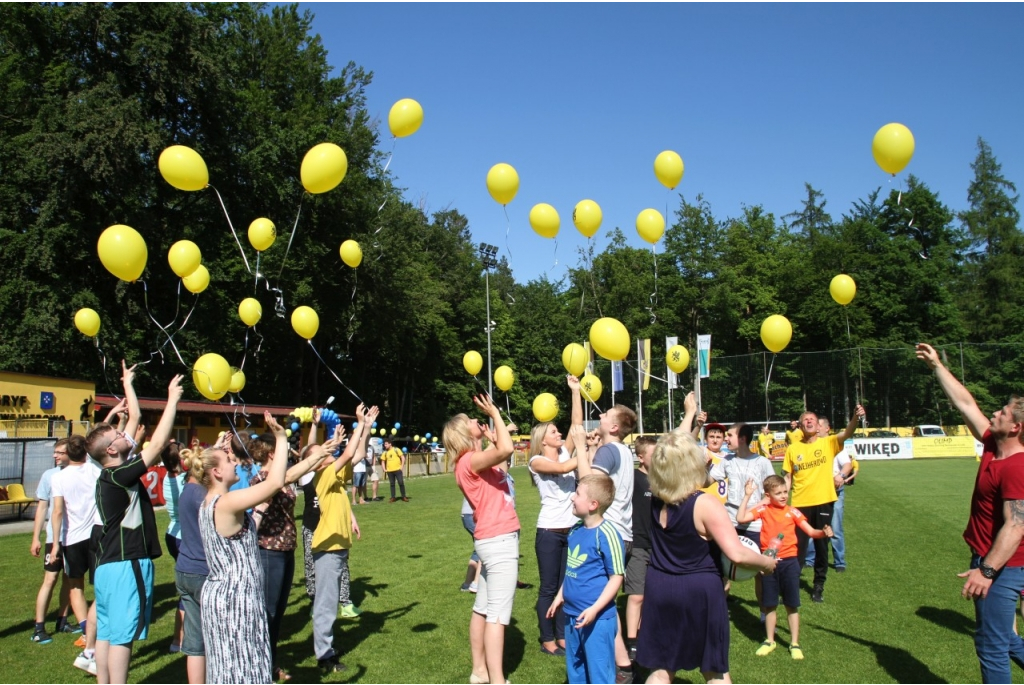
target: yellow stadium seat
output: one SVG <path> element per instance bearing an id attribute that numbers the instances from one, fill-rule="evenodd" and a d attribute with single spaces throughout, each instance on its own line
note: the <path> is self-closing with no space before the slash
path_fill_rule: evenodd
<path id="1" fill-rule="evenodd" d="M 0 505 L 12 505 L 18 507 L 18 517 L 20 518 L 28 506 L 37 503 L 34 498 L 27 497 L 23 485 L 19 483 L 14 483 L 7 486 L 8 499 L 4 501 L 0 501 Z"/>

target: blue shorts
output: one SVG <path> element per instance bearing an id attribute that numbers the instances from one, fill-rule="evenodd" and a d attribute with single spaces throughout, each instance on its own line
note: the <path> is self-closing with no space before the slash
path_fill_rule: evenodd
<path id="1" fill-rule="evenodd" d="M 353 472 L 353 486 L 357 488 L 366 486 L 367 480 L 367 474 L 364 470 L 363 472 Z"/>
<path id="2" fill-rule="evenodd" d="M 762 606 L 768 611 L 778 606 L 780 593 L 784 604 L 787 608 L 794 609 L 800 607 L 800 565 L 797 557 L 778 560 L 775 571 L 770 575 L 762 576 L 763 597 Z"/>
<path id="3" fill-rule="evenodd" d="M 577 617 L 565 614 L 565 628 L 567 675 L 568 683 L 614 683 L 616 678 L 615 643 L 617 624 L 614 612 L 609 612 L 583 628 L 575 628 Z"/>
<path id="4" fill-rule="evenodd" d="M 96 568 L 95 592 L 97 619 L 97 630 L 96 639 L 118 645 L 124 645 L 147 638 L 153 605 L 154 567 L 151 559 L 136 559 L 102 564 Z"/>

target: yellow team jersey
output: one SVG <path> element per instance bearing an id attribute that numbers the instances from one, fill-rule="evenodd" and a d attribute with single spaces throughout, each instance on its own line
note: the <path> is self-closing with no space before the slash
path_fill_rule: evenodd
<path id="1" fill-rule="evenodd" d="M 724 504 L 726 500 L 728 489 L 728 484 L 727 479 L 713 481 L 706 487 L 701 490 L 714 496 Z M 705 449 L 706 456 L 710 458 L 710 464 L 709 469 L 721 462 L 721 458 L 717 456 L 713 453 Z"/>
<path id="2" fill-rule="evenodd" d="M 351 522 L 352 514 L 347 492 L 344 486 L 344 482 L 333 466 L 329 465 L 315 475 L 315 485 L 320 513 L 320 521 L 313 535 L 312 548 L 315 552 L 337 551 L 352 548 L 352 527 Z"/>
<path id="3" fill-rule="evenodd" d="M 833 463 L 835 455 L 843 448 L 836 435 L 819 438 L 810 444 L 800 441 L 792 443 L 787 449 L 782 468 L 784 472 L 792 474 L 792 506 L 797 508 L 825 504 L 836 501 L 838 497 L 835 488 L 833 477 Z"/>
<path id="4" fill-rule="evenodd" d="M 771 459 L 771 448 L 775 440 L 773 433 L 765 434 L 761 433 L 757 437 L 756 441 L 759 454 L 767 458 Z"/>
<path id="5" fill-rule="evenodd" d="M 381 458 L 386 472 L 400 471 L 402 465 L 402 451 L 393 447 L 383 454 Z"/>

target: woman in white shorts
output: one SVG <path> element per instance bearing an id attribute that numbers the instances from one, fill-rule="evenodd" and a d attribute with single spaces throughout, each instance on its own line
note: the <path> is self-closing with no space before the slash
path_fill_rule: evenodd
<path id="1" fill-rule="evenodd" d="M 489 429 L 487 424 L 461 413 L 451 418 L 443 430 L 443 441 L 448 458 L 455 463 L 456 481 L 473 509 L 475 550 L 481 561 L 481 572 L 469 628 L 472 663 L 471 683 L 504 683 L 503 654 L 505 628 L 510 620 L 518 576 L 519 532 L 520 527 L 508 481 L 507 462 L 513 451 L 513 444 L 498 410 L 487 395 L 474 397 L 474 403 L 492 419 L 496 429 Z M 485 436 L 490 443 L 486 450 L 481 447 Z"/>

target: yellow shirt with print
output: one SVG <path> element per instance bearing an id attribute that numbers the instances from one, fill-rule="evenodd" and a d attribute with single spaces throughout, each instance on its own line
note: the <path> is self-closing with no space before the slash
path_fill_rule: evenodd
<path id="1" fill-rule="evenodd" d="M 758 452 L 765 457 L 771 459 L 771 450 L 772 446 L 775 441 L 774 435 L 771 433 L 767 434 L 761 433 L 757 437 L 757 442 Z"/>
<path id="2" fill-rule="evenodd" d="M 320 520 L 312 538 L 312 551 L 317 552 L 337 551 L 352 548 L 352 527 L 351 522 L 352 514 L 347 492 L 341 476 L 332 465 L 328 466 L 316 474 L 314 484 L 317 495 L 320 512 Z"/>
<path id="3" fill-rule="evenodd" d="M 837 436 L 818 437 L 812 444 L 799 441 L 789 444 L 781 470 L 792 475 L 792 504 L 795 508 L 814 506 L 831 503 L 838 499 L 833 478 L 833 466 L 834 456 L 843 448 Z"/>
<path id="4" fill-rule="evenodd" d="M 401 471 L 402 463 L 402 451 L 393 447 L 382 454 L 381 459 L 384 465 L 385 472 Z"/>
<path id="5" fill-rule="evenodd" d="M 728 489 L 727 479 L 712 481 L 709 485 L 702 489 L 702 491 L 714 496 L 724 504 L 726 500 Z M 721 462 L 721 458 L 717 456 L 705 448 L 705 456 L 711 460 L 708 463 L 708 470 Z"/>

